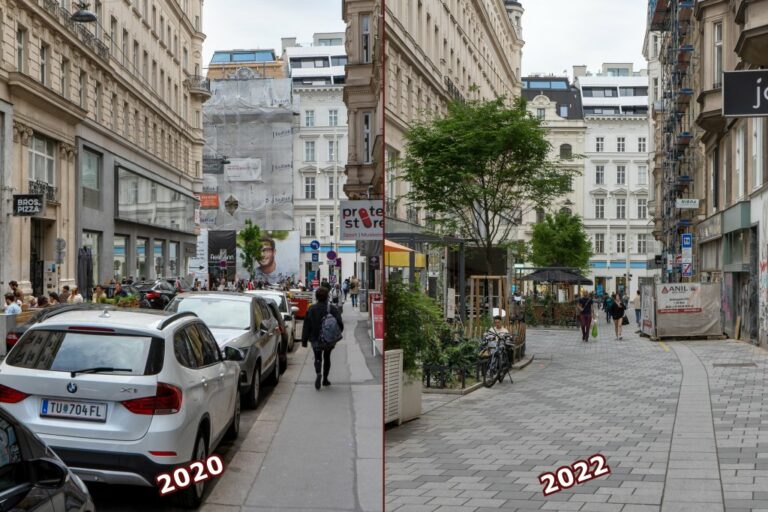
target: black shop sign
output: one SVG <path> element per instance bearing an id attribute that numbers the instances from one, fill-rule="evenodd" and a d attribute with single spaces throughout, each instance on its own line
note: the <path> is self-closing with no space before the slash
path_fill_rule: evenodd
<path id="1" fill-rule="evenodd" d="M 723 97 L 723 117 L 745 117 L 768 116 L 768 70 L 751 70 L 747 71 L 724 72 Z"/>
<path id="2" fill-rule="evenodd" d="M 45 206 L 44 199 L 42 194 L 29 194 L 25 195 L 13 195 L 13 216 L 33 216 L 42 214 Z"/>

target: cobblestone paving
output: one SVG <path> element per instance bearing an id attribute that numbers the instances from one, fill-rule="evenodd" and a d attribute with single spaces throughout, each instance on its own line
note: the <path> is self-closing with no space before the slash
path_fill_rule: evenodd
<path id="1" fill-rule="evenodd" d="M 528 330 L 529 348 L 537 357 L 529 368 L 514 374 L 515 381 L 479 391 L 435 407 L 420 419 L 387 432 L 387 512 L 466 512 L 542 510 L 704 512 L 768 512 L 768 352 L 736 341 L 654 343 L 628 332 L 623 341 L 614 341 L 603 322 L 599 339 L 584 345 L 574 331 Z M 605 455 L 613 473 L 545 498 L 537 476 L 598 452 Z"/>

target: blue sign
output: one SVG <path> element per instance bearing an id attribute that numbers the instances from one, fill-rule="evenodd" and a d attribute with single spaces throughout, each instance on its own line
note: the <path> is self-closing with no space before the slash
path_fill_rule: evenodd
<path id="1" fill-rule="evenodd" d="M 692 243 L 693 235 L 691 234 L 683 234 L 682 237 L 682 247 L 685 248 L 692 248 Z"/>
<path id="2" fill-rule="evenodd" d="M 319 253 L 315 252 L 316 253 L 312 253 L 312 262 L 319 262 Z"/>
<path id="3" fill-rule="evenodd" d="M 315 251 L 319 250 L 321 245 L 319 241 L 315 240 L 313 240 L 310 244 L 311 249 L 314 251 Z"/>

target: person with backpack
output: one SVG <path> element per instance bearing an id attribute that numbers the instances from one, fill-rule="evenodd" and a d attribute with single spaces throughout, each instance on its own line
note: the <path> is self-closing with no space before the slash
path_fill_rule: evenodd
<path id="1" fill-rule="evenodd" d="M 338 309 L 329 302 L 329 290 L 322 286 L 315 292 L 317 301 L 308 310 L 304 320 L 301 341 L 303 347 L 307 347 L 308 342 L 312 344 L 315 359 L 314 362 L 316 374 L 315 387 L 317 391 L 322 386 L 331 386 L 328 377 L 331 365 L 331 353 L 337 342 L 341 340 L 344 327 L 341 315 Z"/>

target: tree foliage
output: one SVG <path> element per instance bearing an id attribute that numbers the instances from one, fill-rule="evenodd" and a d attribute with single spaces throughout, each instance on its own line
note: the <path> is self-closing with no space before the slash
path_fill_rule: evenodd
<path id="1" fill-rule="evenodd" d="M 491 248 L 508 240 L 517 218 L 536 207 L 547 205 L 555 198 L 569 191 L 571 179 L 578 171 L 550 159 L 551 147 L 540 121 L 527 113 L 525 99 L 518 99 L 509 107 L 503 97 L 492 101 L 450 102 L 446 116 L 414 125 L 406 134 L 407 152 L 402 164 L 404 179 L 412 184 L 408 200 L 435 214 L 435 226 L 438 231 L 464 238 L 484 249 L 487 266 L 490 270 Z"/>
<path id="2" fill-rule="evenodd" d="M 254 224 L 250 219 L 246 219 L 244 228 L 237 234 L 237 245 L 241 251 L 241 256 L 244 266 L 251 276 L 253 276 L 261 258 L 262 248 L 262 232 L 258 225 Z"/>
<path id="3" fill-rule="evenodd" d="M 589 260 L 592 255 L 592 248 L 585 231 L 580 217 L 566 212 L 560 212 L 554 215 L 548 213 L 543 222 L 534 225 L 531 244 L 531 262 L 538 267 L 569 267 L 585 271 L 589 268 Z"/>

